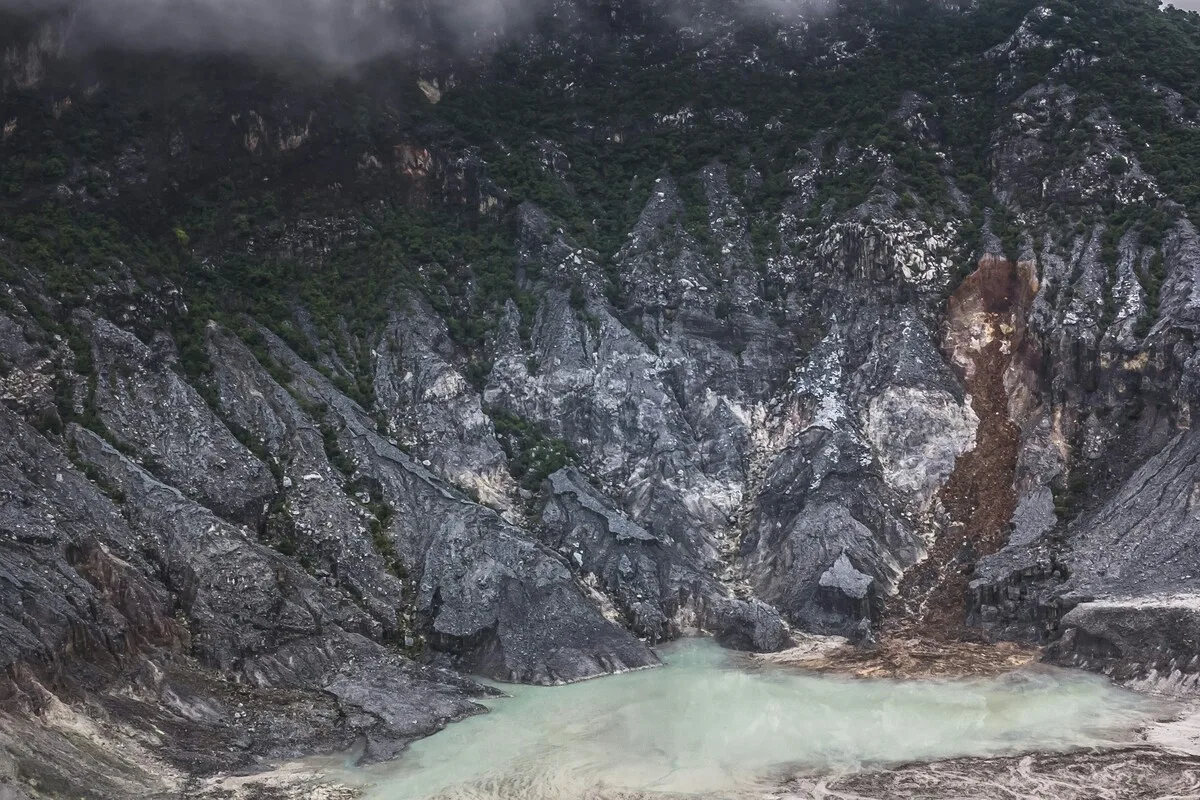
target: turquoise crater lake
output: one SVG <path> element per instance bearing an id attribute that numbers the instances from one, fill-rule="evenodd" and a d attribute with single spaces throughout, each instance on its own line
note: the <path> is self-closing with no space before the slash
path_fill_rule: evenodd
<path id="1" fill-rule="evenodd" d="M 365 770 L 372 800 L 553 800 L 641 796 L 658 794 L 706 797 L 761 795 L 788 771 L 841 771 L 867 765 L 1103 745 L 1128 738 L 1134 729 L 1150 720 L 1162 707 L 1092 675 L 1037 667 L 985 680 L 943 681 L 854 680 L 770 667 L 747 668 L 747 659 L 722 650 L 707 639 L 681 641 L 661 651 L 668 666 L 559 687 L 504 686 L 511 696 L 488 701 L 491 712 L 452 725 L 443 732 L 415 743 L 395 761 Z"/>

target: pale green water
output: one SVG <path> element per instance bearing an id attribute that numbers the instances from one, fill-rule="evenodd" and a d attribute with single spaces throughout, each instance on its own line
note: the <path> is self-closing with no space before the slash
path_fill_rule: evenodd
<path id="1" fill-rule="evenodd" d="M 414 744 L 398 761 L 371 770 L 374 800 L 422 800 L 437 798 L 512 800 L 561 800 L 618 796 L 624 791 L 665 792 L 727 797 L 760 786 L 786 768 L 841 770 L 863 764 L 1056 749 L 1109 742 L 1149 719 L 1153 709 L 1144 698 L 1115 689 L 1096 677 L 1068 671 L 1031 670 L 994 679 L 956 682 L 849 680 L 779 669 L 744 670 L 730 655 L 707 640 L 690 640 L 663 651 L 669 666 L 561 687 L 504 687 L 513 697 L 489 701 L 492 712 L 451 725 L 447 730 Z"/>

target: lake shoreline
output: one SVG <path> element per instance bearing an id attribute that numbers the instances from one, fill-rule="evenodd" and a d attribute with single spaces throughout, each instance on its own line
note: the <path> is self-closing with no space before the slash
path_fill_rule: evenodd
<path id="1" fill-rule="evenodd" d="M 1190 705 L 1129 730 L 1129 739 L 1106 746 L 1059 749 L 1033 746 L 993 756 L 970 756 L 902 761 L 844 771 L 780 767 L 768 782 L 744 797 L 802 800 L 812 797 L 858 797 L 903 798 L 913 786 L 924 786 L 922 797 L 961 797 L 963 789 L 985 774 L 999 774 L 1015 790 L 1025 791 L 1042 783 L 1064 786 L 1063 793 L 1044 796 L 1068 800 L 1094 796 L 1071 793 L 1073 777 L 1093 770 L 1111 783 L 1115 797 L 1154 797 L 1147 794 L 1120 794 L 1148 784 L 1156 791 L 1190 790 L 1193 771 L 1200 776 L 1200 709 Z M 906 684 L 970 681 L 1037 667 L 1035 649 L 1006 645 L 976 645 L 948 648 L 921 643 L 910 662 L 898 662 L 887 644 L 873 650 L 860 650 L 835 637 L 818 637 L 786 652 L 771 655 L 727 654 L 730 663 L 750 672 L 758 670 Z M 255 773 L 190 779 L 185 796 L 199 800 L 350 800 L 372 796 L 375 770 L 384 774 L 410 754 L 408 747 L 398 757 L 369 771 L 347 770 L 353 754 L 320 756 L 281 763 Z M 513 687 L 518 691 L 560 690 L 577 684 L 560 687 Z M 671 798 L 674 794 L 645 792 L 644 797 Z M 446 736 L 458 723 L 434 736 Z"/>

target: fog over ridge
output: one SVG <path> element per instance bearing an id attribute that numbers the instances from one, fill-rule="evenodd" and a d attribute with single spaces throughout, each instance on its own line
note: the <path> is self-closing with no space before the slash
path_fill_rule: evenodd
<path id="1" fill-rule="evenodd" d="M 469 49 L 481 48 L 524 30 L 537 16 L 570 6 L 562 0 L 0 0 L 0 9 L 25 13 L 71 9 L 71 37 L 74 41 L 144 50 L 172 50 L 188 52 L 222 51 L 305 57 L 336 66 L 351 66 L 389 53 L 408 52 L 436 36 Z M 740 13 L 767 14 L 777 17 L 801 16 L 831 0 L 737 0 L 728 4 Z M 661 0 L 661 6 L 683 20 L 702 0 Z M 598 13 L 600 0 L 575 0 L 576 5 L 588 5 Z"/>

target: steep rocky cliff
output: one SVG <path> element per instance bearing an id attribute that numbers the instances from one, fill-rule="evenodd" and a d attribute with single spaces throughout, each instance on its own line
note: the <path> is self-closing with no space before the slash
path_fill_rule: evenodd
<path id="1" fill-rule="evenodd" d="M 12 18 L 3 44 L 0 261 L 0 640 L 3 773 L 24 793 L 105 797 L 177 791 L 199 776 L 366 741 L 365 758 L 388 758 L 409 741 L 483 708 L 471 700 L 492 691 L 465 676 L 551 684 L 657 665 L 650 644 L 698 631 L 741 650 L 779 651 L 801 633 L 1035 640 L 1057 661 L 1189 690 L 1198 680 L 1197 438 L 1191 429 L 1200 318 L 1200 174 L 1195 174 L 1200 21 L 1140 0 L 883 4 L 863 0 L 796 17 L 707 4 L 567 3 L 493 53 L 408 53 L 337 76 L 247 56 L 116 52 L 73 43 L 69 17 Z"/>

